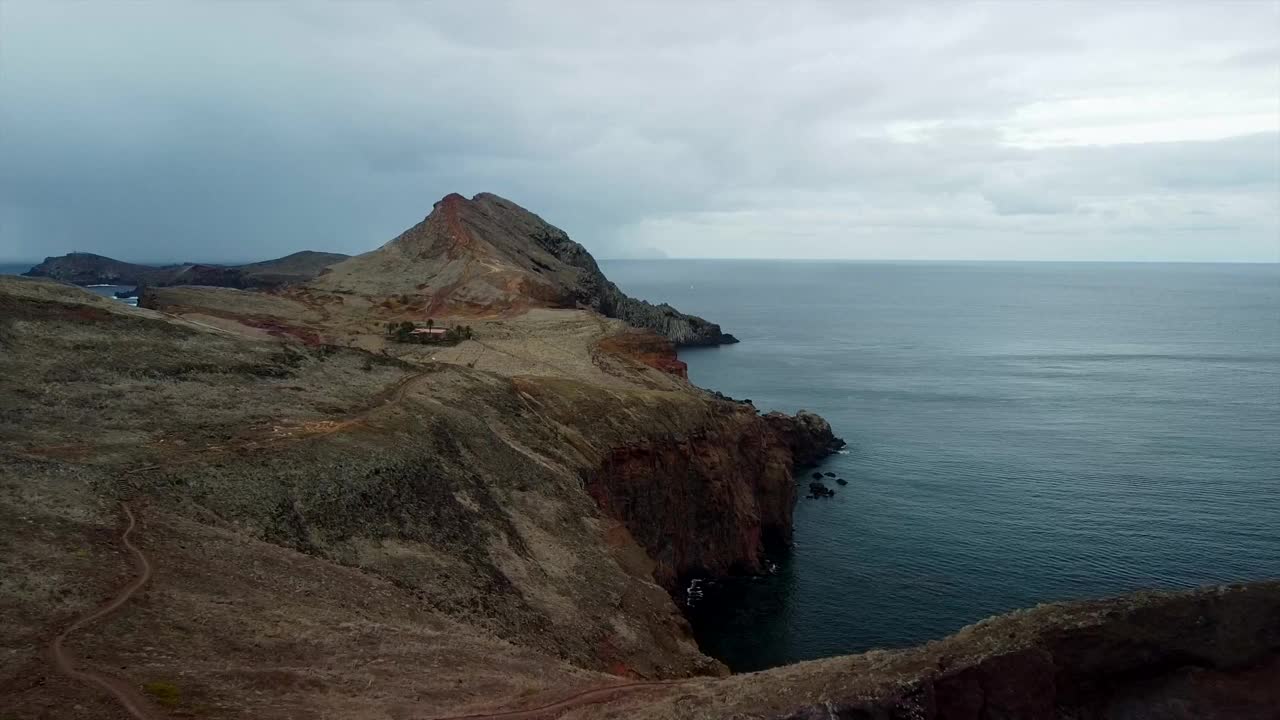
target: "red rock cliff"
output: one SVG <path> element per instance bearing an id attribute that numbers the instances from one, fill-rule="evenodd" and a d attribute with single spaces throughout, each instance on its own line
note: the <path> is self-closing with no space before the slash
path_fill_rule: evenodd
<path id="1" fill-rule="evenodd" d="M 656 563 L 655 580 L 672 591 L 680 577 L 688 575 L 723 575 L 734 572 L 761 572 L 765 543 L 790 543 L 794 500 L 793 453 L 785 439 L 750 407 L 719 402 L 721 413 L 709 423 L 689 433 L 644 436 L 608 451 L 597 469 L 587 475 L 587 489 L 604 513 L 621 521 Z"/>
<path id="2" fill-rule="evenodd" d="M 797 462 L 807 463 L 843 444 L 830 433 L 830 426 L 815 414 L 761 416 L 752 405 L 689 390 L 603 389 L 563 379 L 523 377 L 514 382 L 520 398 L 575 450 L 563 460 L 577 466 L 585 488 L 604 515 L 620 522 L 654 563 L 653 579 L 673 591 L 682 577 L 763 571 L 766 545 L 791 543 L 795 484 L 792 471 Z"/>

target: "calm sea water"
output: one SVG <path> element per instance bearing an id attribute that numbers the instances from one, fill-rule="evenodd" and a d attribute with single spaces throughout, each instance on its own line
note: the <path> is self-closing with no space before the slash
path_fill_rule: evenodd
<path id="1" fill-rule="evenodd" d="M 703 649 L 739 671 L 938 638 L 988 615 L 1045 601 L 1280 576 L 1280 265 L 1028 264 L 922 264 L 717 261 L 613 261 L 603 268 L 626 292 L 711 318 L 743 341 L 737 346 L 681 351 L 694 383 L 753 401 L 761 410 L 815 410 L 829 419 L 850 447 L 820 467 L 850 481 L 832 500 L 798 500 L 794 548 L 771 577 L 720 582 L 690 612 Z"/>

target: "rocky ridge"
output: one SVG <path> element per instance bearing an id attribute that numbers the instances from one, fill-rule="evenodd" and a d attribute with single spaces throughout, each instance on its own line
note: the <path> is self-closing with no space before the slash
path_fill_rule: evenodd
<path id="1" fill-rule="evenodd" d="M 588 251 L 564 232 L 521 206 L 488 192 L 468 199 L 454 193 L 437 202 L 426 218 L 380 248 L 336 265 L 312 283 L 317 289 L 382 297 L 392 296 L 425 297 L 430 313 L 515 313 L 531 306 L 558 307 L 582 307 L 625 322 L 634 327 L 652 330 L 679 345 L 716 345 L 738 342 L 734 337 L 703 318 L 682 313 L 671 307 L 631 298 L 606 278 Z"/>
<path id="2" fill-rule="evenodd" d="M 134 264 L 95 254 L 78 252 L 47 258 L 23 274 L 28 277 L 43 277 L 79 285 L 117 285 L 156 286 L 197 285 L 242 288 L 266 288 L 310 280 L 326 267 L 346 259 L 348 255 L 310 251 L 301 251 L 281 258 L 242 265 L 231 266 L 191 263 L 157 266 Z"/>

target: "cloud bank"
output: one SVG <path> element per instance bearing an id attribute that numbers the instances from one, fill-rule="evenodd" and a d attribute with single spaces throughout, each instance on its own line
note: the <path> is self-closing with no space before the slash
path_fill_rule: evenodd
<path id="1" fill-rule="evenodd" d="M 447 192 L 496 192 L 533 209 L 602 256 L 920 259 L 1280 260 L 1280 3 L 961 4 L 525 3 L 63 3 L 0 1 L 0 258 L 25 259 L 82 249 L 136 261 L 259 259 L 305 248 L 361 253 L 416 222 Z"/>

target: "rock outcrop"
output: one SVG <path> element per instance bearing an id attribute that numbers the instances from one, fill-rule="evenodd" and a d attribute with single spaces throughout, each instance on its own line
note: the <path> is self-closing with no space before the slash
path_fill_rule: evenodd
<path id="1" fill-rule="evenodd" d="M 688 380 L 687 364 L 679 360 L 673 342 L 651 331 L 634 331 L 603 338 L 596 346 L 597 350 L 633 359 L 643 364 L 684 379 Z"/>
<path id="2" fill-rule="evenodd" d="M 757 573 L 763 571 L 765 544 L 791 542 L 794 495 L 790 451 L 762 421 L 746 412 L 732 412 L 688 435 L 648 436 L 609 451 L 597 470 L 587 475 L 586 488 L 604 513 L 620 520 L 655 563 L 654 578 L 671 592 L 677 589 L 680 579 L 689 576 L 721 576 L 733 573 Z"/>
<path id="3" fill-rule="evenodd" d="M 805 439 L 803 434 L 822 426 L 794 417 L 789 425 L 760 416 L 751 406 L 717 401 L 710 412 L 693 429 L 631 437 L 608 449 L 596 468 L 586 472 L 586 488 L 604 513 L 621 521 L 655 562 L 654 578 L 669 590 L 675 591 L 683 578 L 741 573 L 754 574 L 764 570 L 766 547 L 790 544 L 792 538 L 795 485 L 792 469 L 797 463 L 795 447 L 811 453 L 804 460 L 813 462 L 820 447 L 832 447 L 831 440 L 822 436 Z"/>
<path id="4" fill-rule="evenodd" d="M 843 448 L 847 444 L 843 439 L 836 437 L 828 421 L 816 414 L 801 409 L 796 415 L 791 416 L 778 412 L 771 412 L 764 416 L 765 421 L 771 426 L 791 451 L 795 464 L 799 466 L 810 466 Z"/>
<path id="5" fill-rule="evenodd" d="M 608 317 L 620 319 L 637 328 L 653 330 L 678 345 L 720 345 L 738 341 L 704 318 L 681 313 L 670 306 L 630 298 L 604 276 L 591 254 L 562 230 L 512 202 L 487 192 L 468 199 L 454 193 L 437 202 L 427 217 L 379 249 L 337 264 L 313 283 L 318 289 L 377 297 L 412 296 L 428 298 L 427 312 L 434 314 L 516 312 L 532 306 L 589 308 Z"/>

